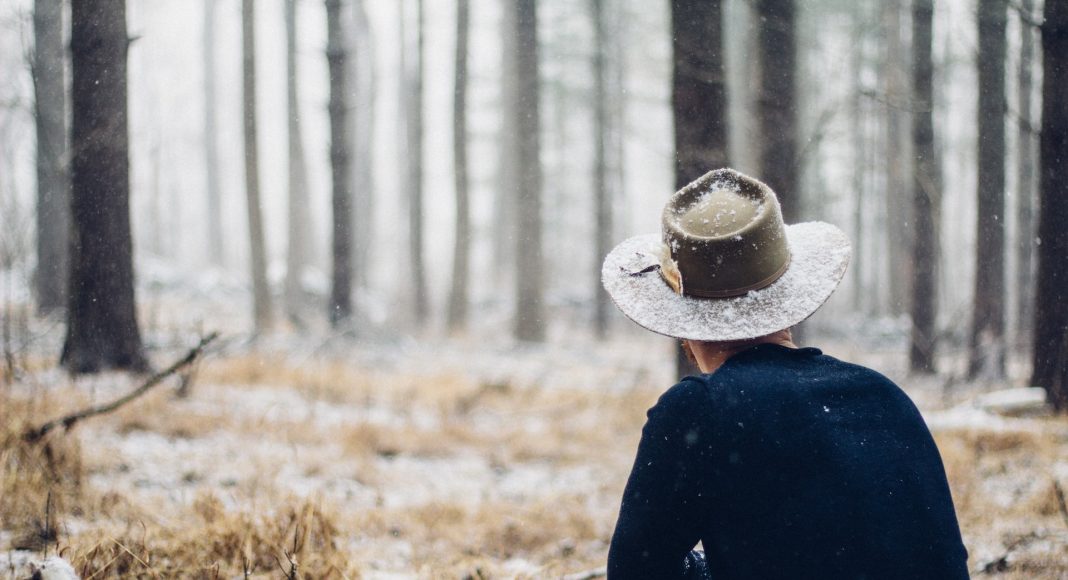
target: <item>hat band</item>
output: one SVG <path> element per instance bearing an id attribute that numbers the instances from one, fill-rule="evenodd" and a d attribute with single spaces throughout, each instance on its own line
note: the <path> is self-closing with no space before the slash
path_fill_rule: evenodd
<path id="1" fill-rule="evenodd" d="M 699 298 L 726 298 L 738 296 L 769 286 L 781 277 L 787 270 L 791 262 L 791 257 L 789 253 L 783 264 L 776 272 L 764 279 L 753 284 L 742 287 L 722 290 L 708 290 L 686 286 L 682 282 L 681 272 L 674 261 L 668 259 L 674 268 L 668 268 L 662 267 L 658 269 L 662 279 L 678 294 Z"/>

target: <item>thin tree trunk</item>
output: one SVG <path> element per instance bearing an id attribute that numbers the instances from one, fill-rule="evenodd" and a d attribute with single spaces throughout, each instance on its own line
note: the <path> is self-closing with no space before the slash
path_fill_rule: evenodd
<path id="1" fill-rule="evenodd" d="M 673 62 L 673 84 L 672 101 L 675 132 L 675 188 L 680 189 L 709 171 L 729 165 L 728 146 L 728 106 L 722 23 L 722 7 L 719 0 L 698 3 L 687 0 L 672 0 Z M 679 376 L 698 373 L 699 369 L 688 359 L 680 344 L 676 348 L 676 368 Z"/>
<path id="2" fill-rule="evenodd" d="M 608 181 L 607 151 L 610 135 L 606 84 L 607 80 L 606 53 L 608 46 L 605 29 L 606 25 L 602 0 L 590 0 L 594 33 L 593 73 L 594 79 L 594 168 L 593 183 L 595 199 L 595 258 L 591 281 L 595 299 L 594 331 L 596 336 L 603 339 L 607 333 L 610 308 L 610 300 L 601 283 L 601 262 L 611 249 L 613 222 L 613 207 Z"/>
<path id="3" fill-rule="evenodd" d="M 303 269 L 310 259 L 308 236 L 311 235 L 307 178 L 298 90 L 297 41 L 297 0 L 285 0 L 287 88 L 288 162 L 288 206 L 287 265 L 284 292 L 285 313 L 293 320 L 298 320 L 303 302 L 301 278 Z"/>
<path id="4" fill-rule="evenodd" d="M 354 16 L 355 56 L 353 62 L 356 102 L 353 124 L 355 128 L 354 143 L 354 190 L 353 195 L 355 239 L 353 266 L 354 282 L 357 287 L 369 285 L 370 260 L 373 235 L 375 192 L 373 149 L 375 124 L 376 86 L 376 76 L 373 49 L 374 43 L 363 0 L 355 0 L 353 10 Z"/>
<path id="5" fill-rule="evenodd" d="M 1046 389 L 1048 398 L 1059 413 L 1068 410 L 1068 227 L 1068 149 L 1068 3 L 1047 0 L 1045 7 L 1045 19 L 1041 32 L 1043 55 L 1042 126 L 1040 138 L 1040 168 L 1039 183 L 1041 204 L 1039 212 L 1037 258 L 1037 290 L 1035 301 L 1032 384 Z"/>
<path id="6" fill-rule="evenodd" d="M 68 263 L 70 220 L 70 192 L 66 119 L 65 54 L 63 27 L 63 0 L 35 0 L 33 17 L 34 31 L 34 52 L 32 67 L 35 96 L 37 195 L 37 267 L 35 282 L 38 310 L 45 313 L 64 306 L 67 298 Z"/>
<path id="7" fill-rule="evenodd" d="M 73 373 L 89 373 L 114 368 L 140 371 L 147 370 L 136 314 L 129 203 L 129 168 L 127 102 L 127 45 L 125 0 L 81 0 L 72 4 L 71 51 L 72 60 L 71 191 L 71 259 L 67 334 L 61 357 L 61 365 Z"/>
<path id="8" fill-rule="evenodd" d="M 933 0 L 913 0 L 912 13 L 913 47 L 913 101 L 915 108 L 912 119 L 912 135 L 914 156 L 913 207 L 915 227 L 912 249 L 914 269 L 911 297 L 910 371 L 920 373 L 932 373 L 936 371 L 936 350 L 937 286 L 940 250 L 939 225 L 941 212 L 941 179 L 940 157 L 935 146 L 933 122 L 933 87 L 932 38 Z"/>
<path id="9" fill-rule="evenodd" d="M 982 373 L 993 379 L 1003 378 L 1005 369 L 1004 334 L 1004 251 L 1005 125 L 1004 121 L 1005 97 L 1006 3 L 1002 0 L 980 0 L 978 14 L 979 31 L 978 188 L 976 271 L 968 373 L 969 378 L 975 378 Z"/>
<path id="10" fill-rule="evenodd" d="M 330 79 L 329 111 L 331 130 L 332 207 L 333 216 L 332 241 L 333 272 L 329 316 L 332 325 L 336 327 L 348 320 L 352 313 L 351 255 L 352 235 L 352 213 L 350 183 L 349 126 L 347 121 L 346 98 L 348 93 L 345 44 L 341 24 L 341 0 L 326 0 L 328 42 L 327 47 L 327 56 Z"/>
<path id="11" fill-rule="evenodd" d="M 501 153 L 496 178 L 497 184 L 494 202 L 492 234 L 493 241 L 494 287 L 505 288 L 514 284 L 516 240 L 515 235 L 518 220 L 517 203 L 518 160 L 516 156 L 518 148 L 513 142 L 517 135 L 516 121 L 512 112 L 512 103 L 518 80 L 514 55 L 517 41 L 514 34 L 516 13 L 513 1 L 507 0 L 503 3 L 500 27 L 501 51 L 502 55 L 500 89 L 501 118 L 497 135 Z"/>
<path id="12" fill-rule="evenodd" d="M 776 193 L 780 201 L 785 223 L 796 223 L 802 215 L 800 164 L 798 149 L 799 116 L 797 109 L 797 85 L 795 77 L 797 68 L 796 47 L 796 8 L 794 0 L 757 0 L 759 39 L 760 84 L 758 115 L 760 142 L 760 176 Z M 793 327 L 794 342 L 801 343 L 804 336 L 803 325 Z"/>
<path id="13" fill-rule="evenodd" d="M 417 326 L 423 326 L 427 323 L 428 309 L 423 233 L 423 132 L 423 93 L 424 11 L 423 0 L 416 0 L 416 33 L 415 52 L 405 70 L 408 78 L 407 141 L 408 148 L 406 189 L 408 193 L 409 211 L 409 241 L 411 277 L 410 283 L 413 291 L 413 312 Z M 401 42 L 406 44 L 406 39 L 402 37 Z"/>
<path id="14" fill-rule="evenodd" d="M 469 0 L 457 0 L 457 38 L 456 42 L 453 114 L 454 166 L 456 204 L 455 239 L 451 290 L 447 315 L 447 326 L 452 333 L 463 329 L 466 324 L 469 295 L 468 289 L 470 240 L 470 218 L 467 155 L 467 73 L 469 22 L 470 11 Z"/>
<path id="15" fill-rule="evenodd" d="M 607 159 L 609 178 L 609 197 L 612 208 L 612 219 L 611 236 L 615 236 L 615 223 L 627 223 L 629 216 L 627 209 L 627 176 L 625 160 L 626 144 L 625 126 L 628 104 L 628 97 L 626 89 L 626 62 L 628 41 L 627 28 L 627 6 L 625 1 L 615 3 L 611 14 L 608 38 L 609 49 L 606 61 L 608 72 L 607 88 L 609 108 L 608 124 Z M 598 264 L 604 257 L 599 256 Z"/>
<path id="16" fill-rule="evenodd" d="M 903 109 L 909 90 L 905 59 L 907 55 L 907 48 L 903 40 L 902 13 L 906 6 L 904 0 L 884 0 L 882 6 L 884 13 L 883 22 L 886 34 L 885 55 L 884 94 L 885 99 L 887 152 L 886 161 L 886 187 L 887 239 L 889 270 L 888 287 L 889 313 L 896 316 L 908 311 L 908 283 L 913 277 L 909 248 L 912 244 L 911 219 L 908 196 L 908 177 L 911 173 L 907 154 L 909 145 L 906 130 L 909 121 L 908 115 Z"/>
<path id="17" fill-rule="evenodd" d="M 856 258 L 851 266 L 853 290 L 853 310 L 856 315 L 865 312 L 867 294 L 865 286 L 865 258 L 866 240 L 864 224 L 865 185 L 868 166 L 867 150 L 870 145 L 870 140 L 866 138 L 867 117 L 864 105 L 866 88 L 863 84 L 864 73 L 867 63 L 865 56 L 867 18 L 865 12 L 865 4 L 857 2 L 853 4 L 852 23 L 853 50 L 851 56 L 853 95 L 851 105 L 852 153 L 853 157 L 852 180 L 854 200 L 852 241 Z"/>
<path id="18" fill-rule="evenodd" d="M 541 196 L 542 170 L 540 156 L 540 109 L 539 104 L 540 86 L 538 56 L 537 0 L 514 0 L 514 50 L 511 55 L 517 82 L 510 94 L 509 106 L 515 129 L 513 158 L 517 164 L 516 168 L 515 197 L 518 217 L 516 243 L 516 303 L 515 336 L 521 341 L 542 341 L 545 337 L 546 325 L 543 301 L 544 273 L 542 245 Z"/>
<path id="19" fill-rule="evenodd" d="M 255 57 L 255 29 L 254 22 L 255 0 L 242 0 L 243 65 L 244 135 L 244 152 L 248 222 L 249 226 L 251 274 L 253 294 L 253 313 L 256 333 L 268 331 L 272 323 L 271 300 L 267 277 L 267 264 L 258 172 L 257 113 Z"/>
<path id="20" fill-rule="evenodd" d="M 697 3 L 687 0 L 672 0 L 672 17 L 674 61 L 672 102 L 675 120 L 675 187 L 680 189 L 709 171 L 729 165 L 727 109 L 727 86 L 723 51 L 722 20 L 722 6 L 719 0 Z"/>
<path id="21" fill-rule="evenodd" d="M 207 218 L 208 236 L 208 256 L 211 264 L 222 267 L 225 262 L 225 253 L 222 222 L 222 202 L 219 172 L 216 90 L 215 27 L 215 0 L 203 0 L 204 22 L 203 56 L 204 64 L 204 130 L 206 181 L 208 214 Z"/>
<path id="22" fill-rule="evenodd" d="M 761 177 L 779 196 L 785 223 L 795 223 L 802 212 L 799 185 L 799 161 L 797 153 L 798 116 L 796 106 L 796 80 L 795 0 L 758 0 L 761 84 L 758 113 L 761 139 Z"/>
<path id="23" fill-rule="evenodd" d="M 1032 69 L 1034 65 L 1034 36 L 1029 19 L 1033 18 L 1035 0 L 1021 0 L 1019 9 L 1027 16 L 1020 19 L 1021 38 L 1018 77 L 1018 103 L 1020 122 L 1018 126 L 1017 193 L 1016 205 L 1017 231 L 1016 253 L 1017 261 L 1017 272 L 1016 283 L 1018 290 L 1016 343 L 1022 347 L 1029 342 L 1033 328 L 1033 293 L 1027 290 L 1034 288 L 1034 208 L 1037 203 L 1035 192 L 1035 134 L 1031 103 L 1033 91 Z"/>

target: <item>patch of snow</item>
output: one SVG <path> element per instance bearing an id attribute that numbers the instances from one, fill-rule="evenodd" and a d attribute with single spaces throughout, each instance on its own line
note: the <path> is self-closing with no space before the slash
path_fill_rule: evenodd
<path id="1" fill-rule="evenodd" d="M 997 391 L 984 394 L 976 398 L 975 405 L 987 411 L 1006 416 L 1019 416 L 1044 412 L 1048 410 L 1046 402 L 1046 390 L 1039 387 L 1024 387 Z"/>
<path id="2" fill-rule="evenodd" d="M 35 578 L 41 580 L 79 580 L 79 576 L 69 562 L 59 556 L 49 556 L 43 559 L 38 559 L 35 553 L 26 551 L 17 550 L 4 553 L 0 553 L 0 571 L 4 572 L 9 578 Z"/>

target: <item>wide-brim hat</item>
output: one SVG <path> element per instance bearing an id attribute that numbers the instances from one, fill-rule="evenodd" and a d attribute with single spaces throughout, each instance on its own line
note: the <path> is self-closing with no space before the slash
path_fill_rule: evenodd
<path id="1" fill-rule="evenodd" d="M 629 318 L 648 330 L 674 338 L 717 342 L 752 339 L 792 327 L 815 313 L 834 292 L 845 273 L 851 254 L 850 242 L 840 229 L 828 223 L 813 222 L 785 225 L 775 193 L 764 183 L 730 169 L 713 170 L 674 194 L 666 205 L 662 217 L 662 233 L 637 236 L 622 242 L 607 255 L 602 267 L 602 283 L 618 308 Z"/>

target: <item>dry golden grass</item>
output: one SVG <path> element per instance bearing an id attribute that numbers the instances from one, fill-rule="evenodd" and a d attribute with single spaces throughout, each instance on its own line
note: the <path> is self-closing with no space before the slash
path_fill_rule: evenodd
<path id="1" fill-rule="evenodd" d="M 283 501 L 281 505 L 255 510 L 227 510 L 216 496 L 207 494 L 199 497 L 190 507 L 189 518 L 171 526 L 148 526 L 79 537 L 61 546 L 72 555 L 71 563 L 84 579 L 114 577 L 188 578 L 277 577 L 296 573 L 301 578 L 359 578 L 358 568 L 344 552 L 343 537 L 330 510 L 311 502 L 297 500 Z"/>
<path id="2" fill-rule="evenodd" d="M 57 539 L 59 531 L 58 523 L 61 515 L 81 510 L 84 473 L 78 439 L 63 437 L 50 437 L 36 444 L 30 444 L 24 441 L 22 436 L 26 429 L 54 410 L 54 406 L 47 400 L 20 400 L 0 395 L 0 529 L 11 531 L 14 537 L 12 547 L 35 550 L 45 547 Z"/>
<path id="3" fill-rule="evenodd" d="M 285 577 L 294 569 L 300 578 L 355 578 L 381 569 L 426 578 L 549 578 L 603 565 L 621 491 L 647 409 L 660 393 L 653 388 L 622 391 L 570 388 L 523 388 L 501 380 L 481 381 L 454 375 L 387 373 L 328 359 L 297 365 L 279 357 L 246 355 L 204 362 L 190 400 L 179 400 L 165 387 L 126 408 L 33 446 L 19 439 L 24 428 L 82 405 L 89 399 L 78 384 L 56 386 L 48 396 L 24 397 L 0 390 L 0 530 L 11 532 L 14 547 L 59 550 L 85 578 L 182 578 Z M 1009 578 L 1068 578 L 1068 513 L 1058 467 L 1068 455 L 1068 422 L 1050 417 L 1016 430 L 953 429 L 936 433 L 974 566 L 988 565 L 989 574 Z M 151 434 L 165 459 L 141 472 L 138 457 L 124 457 L 115 443 Z M 218 452 L 214 463 L 187 464 L 189 455 L 167 459 L 169 453 Z M 540 474 L 527 485 L 521 479 L 505 492 L 501 482 L 524 470 Z M 551 483 L 568 475 L 579 478 L 576 488 Z"/>
<path id="4" fill-rule="evenodd" d="M 969 545 L 972 569 L 985 569 L 987 574 L 1013 578 L 1068 578 L 1068 508 L 1065 504 L 1064 487 L 1067 482 L 1057 479 L 1055 465 L 1068 453 L 1068 425 L 1062 417 L 1036 421 L 1031 428 L 1000 430 L 956 429 L 937 433 L 936 438 L 945 463 L 965 541 Z"/>

